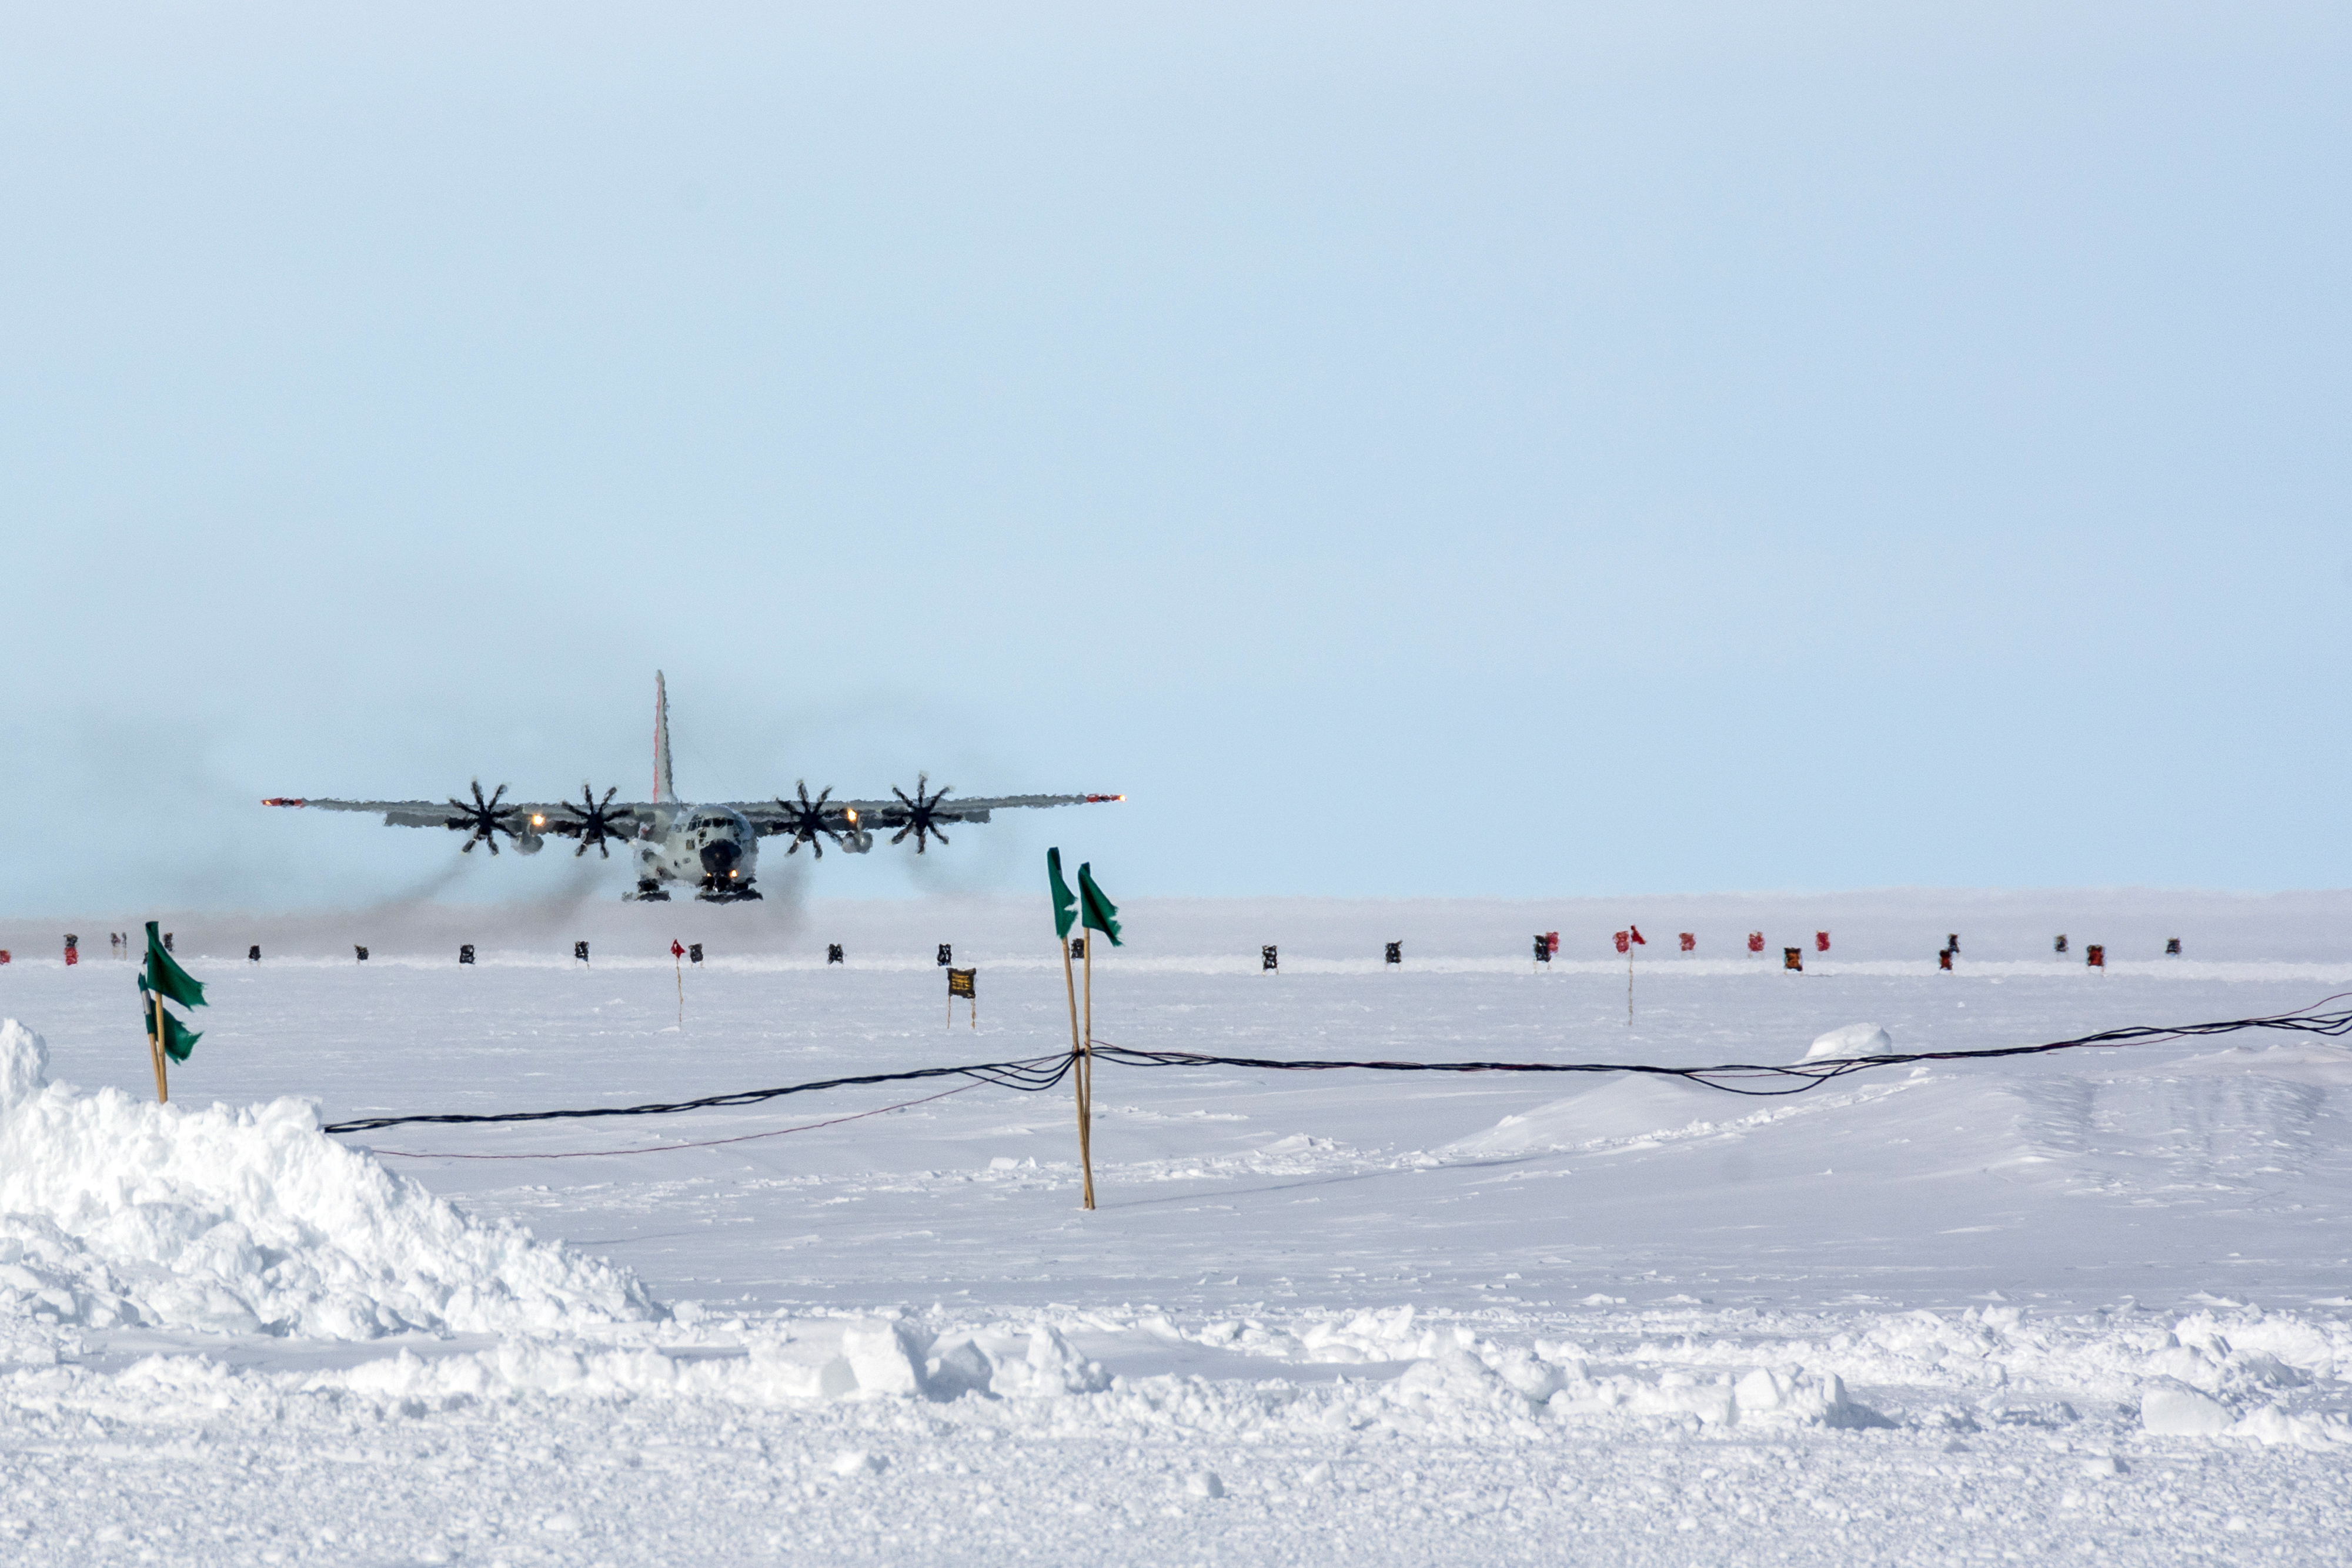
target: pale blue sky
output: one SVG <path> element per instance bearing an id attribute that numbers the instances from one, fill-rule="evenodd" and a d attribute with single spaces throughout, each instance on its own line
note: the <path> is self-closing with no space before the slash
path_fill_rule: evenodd
<path id="1" fill-rule="evenodd" d="M 1522 894 L 1909 884 L 2345 885 L 2352 384 L 2346 274 L 2352 26 L 2342 5 L 1102 5 L 0 6 L 0 506 L 8 657 L 0 722 L 9 912 L 348 901 L 414 887 L 452 858 L 451 838 L 260 810 L 263 793 L 446 795 L 476 775 L 533 793 L 644 781 L 653 670 L 670 674 L 683 788 L 706 798 L 909 784 L 918 767 L 970 790 L 1126 789 L 1129 807 L 959 834 L 938 886 L 1025 886 L 1051 841 L 1134 893 Z M 823 892 L 909 892 L 908 856 L 824 861 Z M 553 871 L 507 861 L 454 891 L 546 890 Z"/>

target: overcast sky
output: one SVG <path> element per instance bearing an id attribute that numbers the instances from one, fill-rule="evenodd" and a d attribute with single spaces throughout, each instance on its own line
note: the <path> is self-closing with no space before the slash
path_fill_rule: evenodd
<path id="1" fill-rule="evenodd" d="M 443 876 L 455 837 L 258 809 L 263 794 L 447 795 L 476 777 L 532 794 L 646 785 L 654 670 L 669 674 L 681 789 L 702 799 L 946 781 L 969 791 L 1125 790 L 1130 803 L 956 834 L 933 885 L 1025 888 L 1045 842 L 1093 862 L 1115 893 L 1507 894 L 1938 885 L 2344 886 L 2352 878 L 2345 700 L 2352 667 L 2352 343 L 2346 284 L 2352 14 L 2339 5 L 157 5 L 0 8 L 0 648 L 5 911 L 352 902 Z M 811 887 L 848 895 L 912 892 L 909 855 L 827 858 Z M 546 888 L 562 870 L 470 863 L 453 897 Z"/>

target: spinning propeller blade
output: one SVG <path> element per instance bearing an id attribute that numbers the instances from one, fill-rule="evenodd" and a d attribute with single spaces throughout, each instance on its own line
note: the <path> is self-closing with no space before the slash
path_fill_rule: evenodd
<path id="1" fill-rule="evenodd" d="M 461 846 L 461 853 L 469 853 L 477 842 L 487 843 L 493 857 L 499 853 L 496 834 L 503 831 L 511 838 L 518 836 L 509 819 L 511 810 L 500 810 L 500 802 L 508 786 L 502 783 L 486 800 L 478 779 L 471 782 L 472 805 L 452 797 L 448 803 L 457 815 L 445 824 L 452 831 L 468 831 L 467 841 Z"/>
<path id="2" fill-rule="evenodd" d="M 821 859 L 823 851 L 820 837 L 832 840 L 838 848 L 841 840 L 838 831 L 825 822 L 826 807 L 832 787 L 825 787 L 813 801 L 803 780 L 797 780 L 797 803 L 779 797 L 776 803 L 787 819 L 787 831 L 792 841 L 786 852 L 793 855 L 804 841 L 812 848 L 813 858 Z"/>
<path id="3" fill-rule="evenodd" d="M 892 844 L 899 843 L 911 832 L 916 836 L 919 854 L 925 852 L 927 837 L 935 837 L 944 845 L 950 842 L 947 835 L 935 823 L 935 811 L 952 788 L 944 786 L 926 799 L 927 774 L 919 773 L 918 787 L 912 799 L 894 785 L 893 793 L 902 804 L 907 821 L 892 838 Z"/>
<path id="4" fill-rule="evenodd" d="M 578 821 L 564 831 L 577 831 L 581 840 L 574 857 L 581 858 L 592 844 L 598 849 L 601 858 L 609 859 L 608 841 L 625 841 L 631 835 L 625 831 L 626 812 L 618 822 L 609 809 L 618 787 L 607 789 L 601 802 L 594 798 L 592 785 L 583 782 L 583 804 L 580 808 L 562 801 L 562 808 Z"/>

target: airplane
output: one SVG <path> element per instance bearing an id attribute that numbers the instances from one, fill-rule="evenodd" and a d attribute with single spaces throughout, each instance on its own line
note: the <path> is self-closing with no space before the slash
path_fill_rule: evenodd
<path id="1" fill-rule="evenodd" d="M 538 853 L 549 835 L 577 839 L 576 859 L 593 846 L 607 860 L 614 843 L 623 844 L 636 871 L 636 884 L 625 900 L 667 901 L 669 883 L 691 883 L 700 902 L 729 903 L 762 898 L 755 883 L 760 838 L 787 837 L 789 855 L 805 844 L 821 860 L 826 841 L 847 853 L 868 853 L 877 831 L 894 829 L 893 845 L 913 835 L 918 855 L 926 852 L 929 839 L 949 843 L 941 823 L 986 823 L 993 810 L 1120 801 L 1124 795 L 1095 793 L 950 799 L 950 787 L 929 789 L 922 773 L 911 796 L 893 786 L 894 800 L 834 800 L 829 785 L 812 799 L 804 780 L 797 782 L 795 797 L 698 805 L 678 799 L 673 776 L 665 678 L 657 670 L 651 800 L 614 804 L 615 786 L 600 799 L 583 782 L 582 801 L 508 801 L 504 783 L 486 798 L 478 779 L 471 784 L 471 800 L 386 801 L 273 797 L 260 802 L 269 807 L 382 813 L 385 826 L 437 827 L 467 834 L 460 853 L 484 843 L 496 857 L 501 832 L 521 855 Z"/>

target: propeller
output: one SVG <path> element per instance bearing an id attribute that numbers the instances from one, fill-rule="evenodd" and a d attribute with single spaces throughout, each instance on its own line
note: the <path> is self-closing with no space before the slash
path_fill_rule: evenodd
<path id="1" fill-rule="evenodd" d="M 617 788 L 608 789 L 601 803 L 594 798 L 592 786 L 583 782 L 583 806 L 574 807 L 567 801 L 559 803 L 578 821 L 568 830 L 578 832 L 581 841 L 574 854 L 579 859 L 592 844 L 599 850 L 600 857 L 609 859 L 608 841 L 625 841 L 633 835 L 627 831 L 633 819 L 625 807 L 617 814 L 609 810 Z"/>
<path id="2" fill-rule="evenodd" d="M 900 842 L 911 832 L 916 836 L 919 854 L 925 852 L 927 836 L 935 837 L 944 845 L 950 842 L 948 836 L 936 825 L 935 811 L 952 788 L 944 786 L 926 799 L 927 774 L 919 774 L 918 787 L 912 799 L 894 786 L 893 791 L 904 807 L 907 822 L 891 839 L 893 845 Z"/>
<path id="3" fill-rule="evenodd" d="M 824 818 L 831 788 L 827 787 L 812 801 L 803 779 L 797 782 L 798 803 L 780 798 L 776 802 L 787 820 L 786 831 L 793 839 L 786 853 L 795 853 L 803 841 L 811 846 L 814 858 L 822 858 L 821 836 L 840 845 L 840 833 L 825 822 Z"/>
<path id="4" fill-rule="evenodd" d="M 477 779 L 471 785 L 473 803 L 469 806 L 458 799 L 451 798 L 448 804 L 458 815 L 445 824 L 452 831 L 470 830 L 469 837 L 461 848 L 461 853 L 469 853 L 477 842 L 487 842 L 493 857 L 499 853 L 496 834 L 503 831 L 511 838 L 517 836 L 509 820 L 511 810 L 501 810 L 499 803 L 508 787 L 503 783 L 486 800 Z"/>

